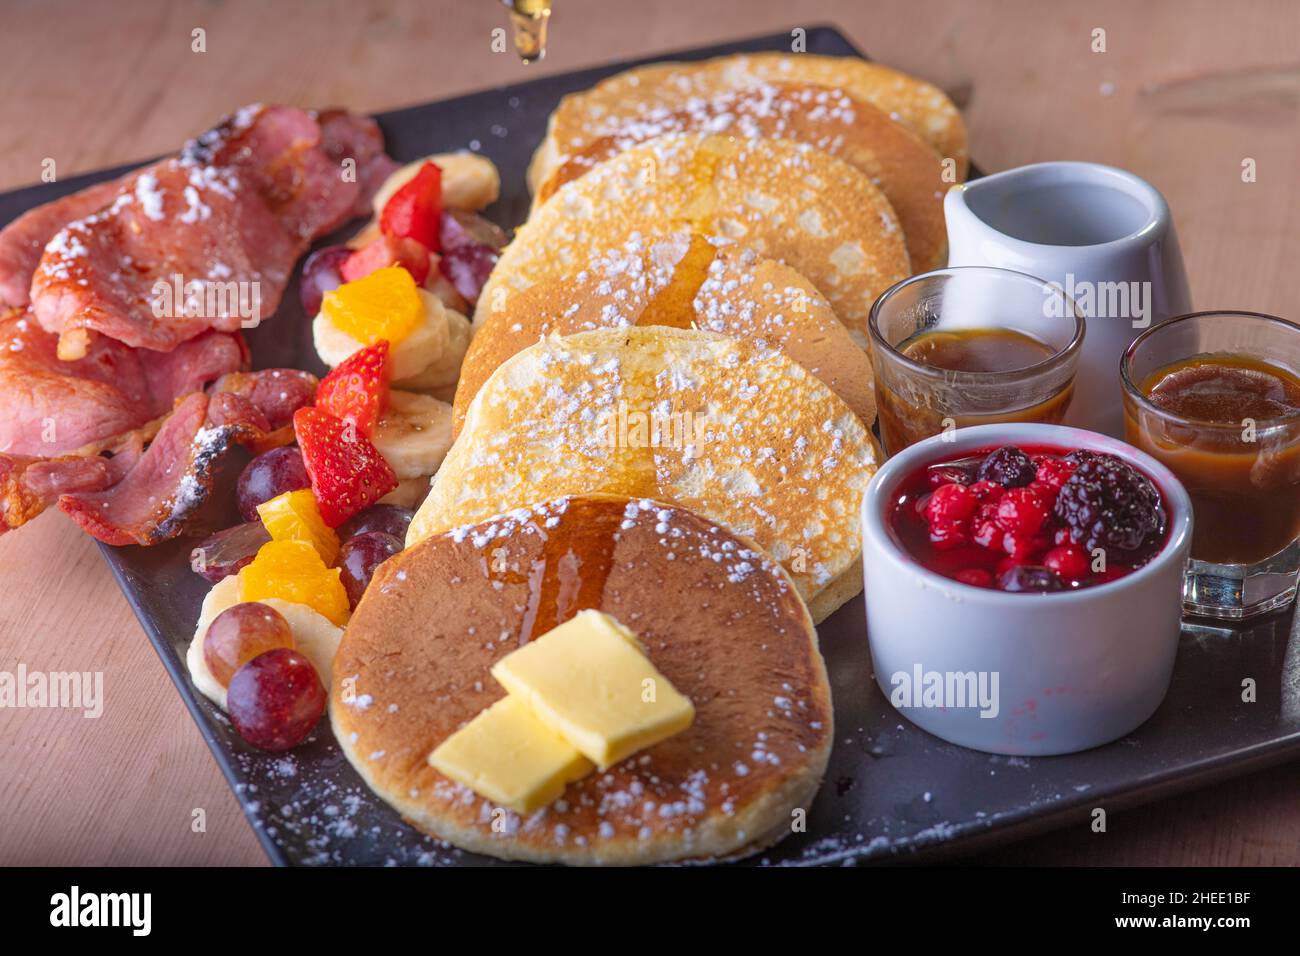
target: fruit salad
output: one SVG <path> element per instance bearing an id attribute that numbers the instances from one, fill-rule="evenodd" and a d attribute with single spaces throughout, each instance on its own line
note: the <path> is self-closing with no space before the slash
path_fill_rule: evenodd
<path id="1" fill-rule="evenodd" d="M 255 457 L 236 480 L 236 505 L 245 522 L 217 533 L 193 550 L 193 570 L 214 583 L 187 659 L 196 685 L 228 712 L 234 727 L 248 743 L 270 752 L 289 749 L 307 738 L 323 713 L 329 660 L 352 610 L 361 600 L 379 564 L 403 549 L 412 510 L 376 502 L 398 484 L 392 468 L 370 440 L 389 403 L 389 350 L 383 338 L 354 354 L 320 383 L 314 405 L 300 409 L 293 422 L 297 446 L 276 448 Z"/>
<path id="2" fill-rule="evenodd" d="M 469 334 L 469 321 L 453 309 L 470 310 L 507 237 L 474 211 L 495 200 L 500 182 L 492 163 L 472 154 L 450 154 L 411 164 L 394 173 L 376 198 L 376 222 L 350 245 L 319 248 L 304 263 L 300 291 L 319 353 L 334 370 L 319 383 L 314 405 L 298 409 L 293 420 L 291 444 L 255 456 L 239 476 L 234 495 L 242 523 L 218 532 L 192 550 L 192 568 L 213 584 L 188 657 L 195 684 L 224 709 L 245 741 L 264 750 L 283 751 L 305 740 L 322 716 L 333 648 L 380 564 L 403 549 L 413 510 L 379 501 L 405 482 L 419 484 L 435 471 L 450 443 L 450 408 L 424 392 L 453 388 Z M 393 392 L 393 379 L 411 379 Z"/>

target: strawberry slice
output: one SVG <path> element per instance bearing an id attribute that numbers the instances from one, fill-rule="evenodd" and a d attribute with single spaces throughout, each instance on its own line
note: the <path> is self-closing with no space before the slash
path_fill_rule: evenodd
<path id="1" fill-rule="evenodd" d="M 340 266 L 339 273 L 344 282 L 351 282 L 362 278 L 383 267 L 398 265 L 410 273 L 417 286 L 423 284 L 431 269 L 430 251 L 415 239 L 388 236 L 384 235 L 373 240 L 363 247 L 354 251 Z"/>
<path id="2" fill-rule="evenodd" d="M 315 398 L 316 406 L 343 421 L 353 423 L 360 434 L 372 439 L 376 424 L 387 406 L 391 373 L 388 340 L 380 339 L 370 346 L 355 352 L 334 369 L 319 383 Z"/>
<path id="3" fill-rule="evenodd" d="M 432 252 L 439 252 L 439 226 L 442 201 L 441 169 L 433 162 L 425 162 L 415 176 L 395 192 L 385 205 L 380 216 L 380 230 L 383 235 L 395 238 L 410 238 L 419 242 Z"/>
<path id="4" fill-rule="evenodd" d="M 295 412 L 293 422 L 299 446 L 322 519 L 330 527 L 336 527 L 395 488 L 398 481 L 391 467 L 370 441 L 354 426 L 317 407 L 303 407 Z"/>

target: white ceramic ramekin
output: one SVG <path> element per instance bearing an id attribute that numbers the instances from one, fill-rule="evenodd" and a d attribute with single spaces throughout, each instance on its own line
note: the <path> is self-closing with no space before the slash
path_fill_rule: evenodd
<path id="1" fill-rule="evenodd" d="M 881 690 L 910 721 L 945 740 L 983 751 L 1012 755 L 1048 755 L 1075 752 L 1113 741 L 1138 727 L 1156 710 L 1168 688 L 1180 635 L 1183 572 L 1191 540 L 1192 510 L 1187 493 L 1171 472 L 1155 460 L 1119 440 L 1085 430 L 1043 424 L 1000 424 L 957 429 L 951 442 L 937 436 L 907 448 L 882 466 L 863 497 L 862 516 L 866 616 L 874 671 Z M 1042 594 L 1010 593 L 965 585 L 927 570 L 903 550 L 887 529 L 886 516 L 902 482 L 922 466 L 1009 444 L 1110 452 L 1132 463 L 1156 482 L 1170 512 L 1168 543 L 1148 564 L 1124 578 L 1100 586 Z M 963 688 L 969 704 L 981 685 L 996 706 L 956 706 Z M 921 693 L 938 675 L 950 690 L 942 699 Z"/>

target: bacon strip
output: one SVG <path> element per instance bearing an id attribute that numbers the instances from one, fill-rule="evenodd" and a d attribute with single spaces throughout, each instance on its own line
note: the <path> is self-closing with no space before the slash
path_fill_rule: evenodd
<path id="1" fill-rule="evenodd" d="M 107 443 L 169 412 L 177 398 L 201 389 L 222 376 L 247 365 L 248 353 L 241 336 L 209 331 L 167 353 L 142 352 L 107 338 L 98 338 L 85 357 L 72 363 L 58 360 L 55 337 L 41 329 L 28 313 L 16 313 L 0 321 L 0 423 L 0 453 L 52 458 Z"/>
<path id="2" fill-rule="evenodd" d="M 212 397 L 198 392 L 183 400 L 165 423 L 139 462 L 122 480 L 106 488 L 65 494 L 59 498 L 59 507 L 91 535 L 111 545 L 152 545 L 179 535 L 211 495 L 215 469 L 222 456 L 237 444 L 267 447 L 277 439 L 265 426 L 277 427 L 314 396 L 315 379 L 307 373 L 280 369 L 228 376 L 224 381 L 237 391 L 215 391 Z M 243 420 L 229 417 L 233 408 L 249 413 Z M 239 398 L 238 403 L 223 402 L 222 395 Z"/>
<path id="3" fill-rule="evenodd" d="M 151 544 L 177 535 L 210 494 L 215 462 L 236 443 L 259 450 L 292 441 L 291 413 L 314 399 L 316 378 L 292 369 L 245 373 L 249 357 L 239 329 L 273 314 L 298 258 L 314 239 L 369 211 L 370 198 L 397 165 L 384 154 L 382 136 L 374 121 L 336 109 L 320 112 L 260 105 L 243 109 L 185 145 L 178 155 L 30 211 L 0 232 L 0 404 L 0 533 L 23 524 L 54 502 L 100 541 Z M 29 310 L 2 314 L 5 304 Z M 200 389 L 219 378 L 209 395 Z"/>
<path id="4" fill-rule="evenodd" d="M 0 306 L 23 307 L 28 306 L 31 280 L 48 242 L 70 222 L 88 216 L 109 205 L 124 188 L 129 188 L 136 174 L 132 172 L 120 178 L 95 185 L 32 209 L 15 219 L 0 232 Z"/>
<path id="5" fill-rule="evenodd" d="M 138 440 L 111 458 L 99 456 L 69 456 L 52 459 L 0 454 L 0 534 L 19 526 L 40 514 L 65 494 L 96 491 L 112 486 L 135 464 L 141 454 Z"/>
<path id="6" fill-rule="evenodd" d="M 113 545 L 154 544 L 180 532 L 181 524 L 205 498 L 211 483 L 211 465 L 226 448 L 228 439 L 219 428 L 204 434 L 208 397 L 197 392 L 185 399 L 168 419 L 137 465 L 120 481 L 105 490 L 63 494 L 59 499 L 59 508 L 95 538 Z"/>
<path id="7" fill-rule="evenodd" d="M 250 107 L 187 144 L 180 154 L 138 172 L 103 210 L 68 223 L 49 240 L 32 277 L 30 295 L 33 310 L 42 327 L 60 337 L 59 355 L 67 360 L 83 357 L 95 333 L 132 345 L 164 352 L 210 328 L 233 332 L 273 315 L 296 262 L 314 238 L 332 231 L 362 208 L 393 163 L 383 154 L 379 131 L 372 120 L 335 110 L 318 116 L 290 107 Z M 176 284 L 184 291 L 179 297 L 169 291 Z"/>

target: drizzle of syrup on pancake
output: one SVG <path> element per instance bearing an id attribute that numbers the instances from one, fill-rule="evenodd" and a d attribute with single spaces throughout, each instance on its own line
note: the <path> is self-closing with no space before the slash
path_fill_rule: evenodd
<path id="1" fill-rule="evenodd" d="M 685 329 L 691 328 L 695 318 L 693 302 L 708 276 L 710 267 L 716 257 L 717 249 L 700 233 L 691 233 L 685 252 L 675 267 L 670 281 L 653 296 L 637 319 L 636 324 L 642 326 L 666 326 Z"/>
<path id="2" fill-rule="evenodd" d="M 563 516 L 552 529 L 533 523 L 543 542 L 541 556 L 531 562 L 527 577 L 529 596 L 519 635 L 519 645 L 524 645 L 570 619 L 581 610 L 600 608 L 606 583 L 612 568 L 616 538 L 624 518 L 624 507 L 617 502 L 599 501 L 579 498 L 570 501 Z"/>
<path id="3" fill-rule="evenodd" d="M 716 197 L 713 190 L 713 184 L 723 160 L 731 158 L 738 148 L 733 140 L 716 137 L 709 137 L 702 140 L 690 158 L 687 173 L 693 185 L 692 196 L 682 209 L 681 216 L 687 225 L 700 232 L 716 232 L 713 223 Z"/>

